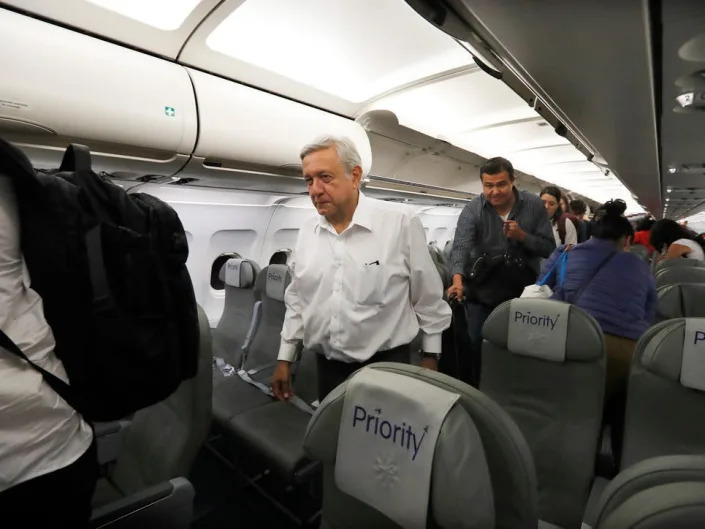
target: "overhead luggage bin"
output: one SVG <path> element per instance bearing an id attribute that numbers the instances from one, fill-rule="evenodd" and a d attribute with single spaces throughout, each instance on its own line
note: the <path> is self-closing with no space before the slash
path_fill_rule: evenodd
<path id="1" fill-rule="evenodd" d="M 184 0 L 160 3 L 148 1 L 102 0 L 64 0 L 58 1 L 34 0 L 10 0 L 3 3 L 44 18 L 131 46 L 171 59 L 176 59 L 181 48 L 195 29 L 212 10 L 219 4 L 219 0 Z"/>
<path id="2" fill-rule="evenodd" d="M 72 142 L 86 144 L 91 148 L 94 170 L 111 172 L 122 171 L 171 175 L 184 166 L 194 148 L 197 132 L 197 114 L 193 89 L 187 72 L 181 66 L 3 9 L 0 14 L 0 63 L 3 67 L 0 85 L 0 135 L 22 147 L 37 167 L 58 167 L 66 146 Z"/>
<path id="3" fill-rule="evenodd" d="M 303 146 L 322 136 L 343 136 L 352 140 L 360 153 L 364 176 L 370 171 L 372 160 L 370 143 L 367 134 L 361 125 L 352 120 L 278 96 L 195 70 L 189 69 L 198 102 L 200 132 L 193 159 L 183 174 L 230 180 L 238 178 L 243 189 L 269 190 L 270 184 L 280 191 L 306 191 L 301 176 L 301 163 L 299 152 Z"/>

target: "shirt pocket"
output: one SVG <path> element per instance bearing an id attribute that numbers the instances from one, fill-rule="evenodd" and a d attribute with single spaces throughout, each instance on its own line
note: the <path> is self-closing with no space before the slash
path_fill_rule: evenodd
<path id="1" fill-rule="evenodd" d="M 378 305 L 382 304 L 384 292 L 384 276 L 385 268 L 377 261 L 372 264 L 364 264 L 354 263 L 354 270 L 350 277 L 351 295 L 356 304 L 365 305 Z"/>

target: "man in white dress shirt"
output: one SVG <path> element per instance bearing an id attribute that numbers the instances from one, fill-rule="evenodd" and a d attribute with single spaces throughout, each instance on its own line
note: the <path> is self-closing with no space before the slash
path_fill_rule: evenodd
<path id="1" fill-rule="evenodd" d="M 425 232 L 418 218 L 396 206 L 366 197 L 360 191 L 362 172 L 360 156 L 350 139 L 324 138 L 305 147 L 300 154 L 309 195 L 319 215 L 300 229 L 297 244 L 290 263 L 292 280 L 285 294 L 286 311 L 277 365 L 271 381 L 274 393 L 280 400 L 291 397 L 290 367 L 301 344 L 318 355 L 319 393 L 320 400 L 361 366 L 378 361 L 410 362 L 410 344 L 421 329 L 423 336 L 421 366 L 436 370 L 441 350 L 441 334 L 451 323 L 451 309 L 443 299 L 443 286 L 427 249 Z"/>
<path id="2" fill-rule="evenodd" d="M 96 447 L 91 428 L 45 381 L 38 371 L 10 351 L 0 348 L 0 521 L 3 527 L 79 528 L 86 526 L 91 514 L 91 499 L 98 475 Z M 62 363 L 54 354 L 54 336 L 44 317 L 42 299 L 30 287 L 29 276 L 21 253 L 18 209 L 12 180 L 0 173 L 0 328 L 34 363 L 67 382 L 67 377 Z"/>

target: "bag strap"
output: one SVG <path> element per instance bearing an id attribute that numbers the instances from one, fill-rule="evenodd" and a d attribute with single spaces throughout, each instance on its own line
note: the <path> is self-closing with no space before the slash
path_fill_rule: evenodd
<path id="1" fill-rule="evenodd" d="M 66 172 L 91 171 L 91 165 L 92 167 L 90 150 L 86 145 L 71 143 L 65 151 L 59 170 L 61 172 Z"/>
<path id="2" fill-rule="evenodd" d="M 1 329 L 0 331 L 0 347 L 14 354 L 25 361 L 43 376 L 46 383 L 73 408 L 77 410 L 76 400 L 73 389 L 68 384 L 52 373 L 39 366 L 30 360 L 25 354 Z"/>
<path id="3" fill-rule="evenodd" d="M 586 281 L 582 285 L 573 298 L 570 302 L 571 304 L 575 304 L 583 293 L 585 289 L 592 281 L 603 267 L 609 263 L 618 253 L 617 251 L 614 251 L 603 260 L 594 270 Z"/>
<path id="4" fill-rule="evenodd" d="M 537 283 L 538 286 L 542 286 L 546 284 L 549 279 L 559 266 L 561 267 L 562 276 L 564 276 L 564 264 L 567 258 L 568 250 L 564 250 L 564 252 L 557 258 L 541 280 L 540 279 Z M 560 279 L 560 285 L 563 281 L 563 278 Z"/>

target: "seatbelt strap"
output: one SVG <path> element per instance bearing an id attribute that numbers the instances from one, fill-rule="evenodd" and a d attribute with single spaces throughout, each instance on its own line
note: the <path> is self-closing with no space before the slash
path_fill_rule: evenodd
<path id="1" fill-rule="evenodd" d="M 19 347 L 0 329 L 0 347 L 14 354 L 26 362 L 43 376 L 46 383 L 74 409 L 78 409 L 76 405 L 76 399 L 72 388 L 65 382 L 57 376 L 31 361 Z"/>
<path id="2" fill-rule="evenodd" d="M 238 372 L 238 374 L 242 380 L 250 384 L 269 396 L 274 397 L 274 393 L 270 387 L 264 384 L 254 380 L 249 376 L 248 372 L 241 368 Z M 305 413 L 312 415 L 315 410 L 312 406 L 296 395 L 292 395 L 287 401 Z"/>
<path id="3" fill-rule="evenodd" d="M 243 343 L 241 347 L 243 352 L 241 365 L 240 367 L 244 366 L 245 358 L 254 334 L 258 325 L 259 321 L 259 317 L 261 313 L 262 300 L 255 302 L 252 313 L 250 325 L 247 332 Z"/>

